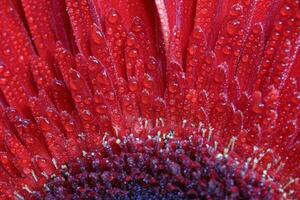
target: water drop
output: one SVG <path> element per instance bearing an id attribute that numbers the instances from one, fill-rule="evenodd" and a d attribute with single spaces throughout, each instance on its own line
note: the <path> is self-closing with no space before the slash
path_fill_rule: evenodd
<path id="1" fill-rule="evenodd" d="M 42 117 L 38 119 L 38 120 L 41 130 L 46 131 L 44 132 L 51 130 L 50 122 L 45 118 Z"/>
<path id="2" fill-rule="evenodd" d="M 72 122 L 67 122 L 64 126 L 66 130 L 66 131 L 71 132 L 73 132 L 75 129 L 75 124 Z"/>
<path id="3" fill-rule="evenodd" d="M 225 74 L 224 70 L 225 69 L 219 68 L 216 72 L 214 76 L 214 80 L 218 83 L 220 83 L 224 82 L 225 78 Z"/>
<path id="4" fill-rule="evenodd" d="M 233 35 L 237 33 L 240 27 L 240 21 L 236 19 L 233 20 L 228 22 L 226 28 L 228 34 Z"/>
<path id="5" fill-rule="evenodd" d="M 292 11 L 290 6 L 289 5 L 285 5 L 281 7 L 283 8 L 280 9 L 280 13 L 282 16 L 286 16 L 290 14 L 291 12 Z"/>
<path id="6" fill-rule="evenodd" d="M 136 43 L 136 39 L 133 34 L 130 34 L 129 32 L 127 39 L 126 43 L 127 43 L 128 46 L 132 46 Z"/>
<path id="7" fill-rule="evenodd" d="M 148 60 L 147 68 L 152 71 L 156 69 L 157 67 L 157 62 L 155 58 L 153 57 L 149 57 L 149 62 Z"/>
<path id="8" fill-rule="evenodd" d="M 79 73 L 76 71 L 72 69 L 71 69 L 69 73 L 70 77 L 69 83 L 70 87 L 70 89 L 74 90 L 78 90 L 80 88 L 80 84 L 79 82 L 80 78 L 81 78 Z"/>
<path id="9" fill-rule="evenodd" d="M 95 24 L 93 27 L 93 29 L 91 35 L 93 41 L 97 44 L 104 44 L 105 42 L 103 34 Z"/>
<path id="10" fill-rule="evenodd" d="M 109 78 L 106 71 L 102 71 L 97 77 L 97 82 L 101 84 L 102 85 L 106 86 L 110 85 Z"/>
<path id="11" fill-rule="evenodd" d="M 248 54 L 244 55 L 242 57 L 242 62 L 246 62 L 244 63 L 248 62 L 249 58 Z"/>
<path id="12" fill-rule="evenodd" d="M 150 96 L 148 92 L 145 90 L 143 90 L 141 96 L 141 100 L 143 104 L 149 104 L 150 100 Z"/>
<path id="13" fill-rule="evenodd" d="M 231 47 L 227 45 L 225 46 L 224 46 L 222 50 L 224 54 L 229 55 L 231 51 Z"/>
<path id="14" fill-rule="evenodd" d="M 84 103 L 87 105 L 90 105 L 92 102 L 92 98 L 90 97 L 88 97 L 84 99 Z"/>
<path id="15" fill-rule="evenodd" d="M 178 88 L 178 84 L 174 82 L 171 82 L 168 86 L 168 91 L 171 93 L 176 93 L 176 92 Z"/>
<path id="16" fill-rule="evenodd" d="M 112 91 L 110 91 L 107 95 L 107 99 L 111 101 L 114 101 L 116 98 L 116 96 L 114 92 Z"/>
<path id="17" fill-rule="evenodd" d="M 9 55 L 11 53 L 10 49 L 6 49 L 3 51 L 4 55 Z"/>
<path id="18" fill-rule="evenodd" d="M 192 33 L 193 37 L 198 38 L 196 39 L 201 39 L 203 36 L 203 32 L 201 28 L 200 27 L 196 27 L 193 31 Z"/>
<path id="19" fill-rule="evenodd" d="M 92 117 L 92 113 L 88 110 L 83 110 L 82 115 L 83 120 L 87 121 L 91 121 L 93 116 Z"/>
<path id="20" fill-rule="evenodd" d="M 0 78 L 0 85 L 4 85 L 7 84 L 7 79 L 5 78 Z"/>
<path id="21" fill-rule="evenodd" d="M 143 86 L 146 88 L 150 89 L 152 87 L 153 83 L 153 81 L 149 74 L 145 74 L 145 76 L 143 82 Z"/>
<path id="22" fill-rule="evenodd" d="M 135 49 L 131 49 L 128 54 L 129 57 L 133 58 L 138 56 L 138 51 Z"/>
<path id="23" fill-rule="evenodd" d="M 234 16 L 238 16 L 242 14 L 243 10 L 243 6 L 239 4 L 234 4 L 231 9 L 230 12 L 231 15 Z"/>
<path id="24" fill-rule="evenodd" d="M 283 26 L 283 25 L 282 21 L 278 21 L 276 22 L 275 22 L 274 26 L 275 30 L 280 31 L 282 30 Z"/>
<path id="25" fill-rule="evenodd" d="M 96 108 L 96 112 L 99 114 L 103 114 L 107 113 L 107 106 L 103 104 L 104 105 L 97 105 Z"/>
<path id="26" fill-rule="evenodd" d="M 196 58 L 191 58 L 188 60 L 188 64 L 194 67 L 196 67 L 198 64 L 198 59 Z"/>
<path id="27" fill-rule="evenodd" d="M 194 55 L 196 52 L 198 48 L 198 45 L 194 44 L 192 44 L 188 49 L 188 51 L 190 55 Z"/>
<path id="28" fill-rule="evenodd" d="M 108 15 L 108 20 L 111 24 L 115 24 L 118 20 L 119 17 L 117 12 L 115 10 L 111 10 Z"/>
<path id="29" fill-rule="evenodd" d="M 134 32 L 138 32 L 142 31 L 143 27 L 143 23 L 141 19 L 137 17 L 135 17 L 133 21 L 133 23 L 131 27 L 131 28 Z"/>

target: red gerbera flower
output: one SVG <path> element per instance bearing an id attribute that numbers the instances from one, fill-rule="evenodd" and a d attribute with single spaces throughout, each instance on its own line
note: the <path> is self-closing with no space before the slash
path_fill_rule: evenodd
<path id="1" fill-rule="evenodd" d="M 228 0 L 224 1 L 204 0 L 158 0 L 152 1 L 116 0 L 0 0 L 0 113 L 0 199 L 7 199 L 295 199 L 299 198 L 300 152 L 299 120 L 300 97 L 298 80 L 300 76 L 300 4 L 298 0 Z"/>

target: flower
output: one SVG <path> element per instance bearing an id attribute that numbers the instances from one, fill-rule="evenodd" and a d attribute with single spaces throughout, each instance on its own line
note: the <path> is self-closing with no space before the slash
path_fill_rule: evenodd
<path id="1" fill-rule="evenodd" d="M 0 111 L 0 199 L 226 199 L 295 199 L 300 197 L 299 173 L 300 149 L 299 133 L 300 95 L 299 91 L 300 65 L 300 9 L 298 0 L 277 0 L 219 1 L 207 0 L 173 1 L 164 0 L 146 1 L 73 0 L 2 0 L 0 6 Z"/>

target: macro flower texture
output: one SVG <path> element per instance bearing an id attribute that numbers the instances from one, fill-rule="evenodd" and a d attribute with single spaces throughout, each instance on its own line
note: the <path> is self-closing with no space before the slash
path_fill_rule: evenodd
<path id="1" fill-rule="evenodd" d="M 300 199 L 300 83 L 300 0 L 1 0 L 0 11 L 0 199 L 11 200 L 77 200 L 82 199 L 93 200 L 108 199 L 171 200 L 206 199 L 210 200 L 253 199 Z"/>

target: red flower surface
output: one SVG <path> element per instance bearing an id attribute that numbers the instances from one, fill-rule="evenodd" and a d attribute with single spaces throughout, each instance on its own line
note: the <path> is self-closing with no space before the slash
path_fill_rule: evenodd
<path id="1" fill-rule="evenodd" d="M 143 0 L 1 0 L 0 7 L 0 180 L 0 199 L 213 199 L 299 199 L 300 151 L 299 121 L 300 97 L 299 89 L 300 67 L 300 4 L 298 0 Z"/>

